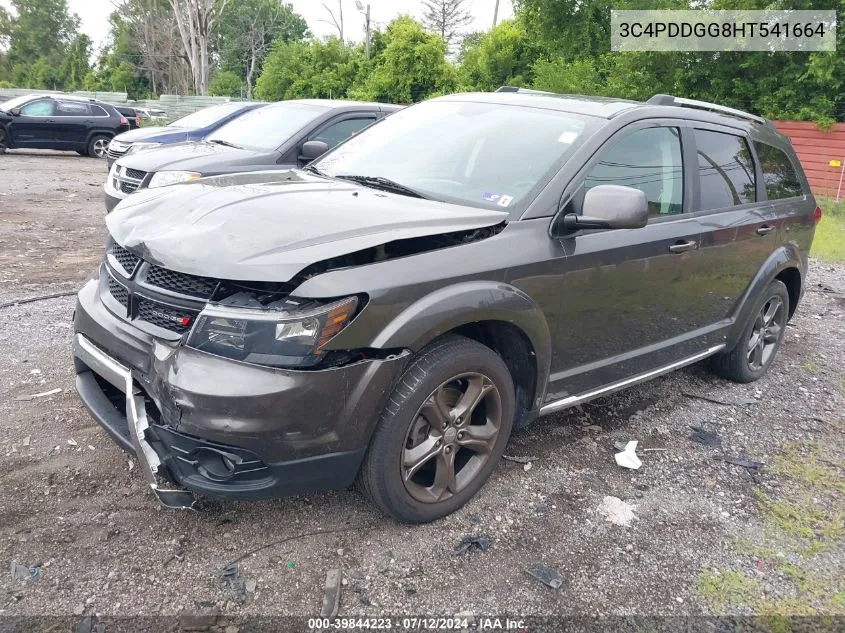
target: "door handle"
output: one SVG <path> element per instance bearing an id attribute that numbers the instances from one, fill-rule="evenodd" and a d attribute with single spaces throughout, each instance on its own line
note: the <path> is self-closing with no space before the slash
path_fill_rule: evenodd
<path id="1" fill-rule="evenodd" d="M 673 253 L 680 253 L 689 251 L 697 248 L 697 241 L 679 241 L 669 246 L 669 250 Z"/>
<path id="2" fill-rule="evenodd" d="M 54 123 L 57 122 L 53 119 L 47 119 L 46 123 Z"/>
<path id="3" fill-rule="evenodd" d="M 770 233 L 776 228 L 770 225 L 764 225 L 756 229 L 756 233 L 759 235 L 764 236 Z"/>

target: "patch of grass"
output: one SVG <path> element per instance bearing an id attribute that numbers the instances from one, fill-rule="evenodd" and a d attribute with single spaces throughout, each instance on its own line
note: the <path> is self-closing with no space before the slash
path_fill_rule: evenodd
<path id="1" fill-rule="evenodd" d="M 821 368 L 817 362 L 813 361 L 807 361 L 801 365 L 801 369 L 806 372 L 811 374 L 815 374 L 819 372 Z"/>
<path id="2" fill-rule="evenodd" d="M 759 582 L 736 571 L 730 571 L 718 572 L 710 570 L 704 570 L 696 580 L 696 590 L 699 596 L 714 610 L 722 610 L 726 607 L 735 607 L 741 605 L 753 605 L 758 601 L 761 594 Z"/>
<path id="3" fill-rule="evenodd" d="M 825 214 L 817 226 L 810 251 L 810 255 L 829 262 L 845 262 L 845 214 L 841 215 Z"/>

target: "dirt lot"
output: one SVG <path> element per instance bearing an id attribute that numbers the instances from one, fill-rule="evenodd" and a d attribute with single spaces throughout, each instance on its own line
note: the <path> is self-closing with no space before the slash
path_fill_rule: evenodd
<path id="1" fill-rule="evenodd" d="M 772 372 L 756 384 L 738 385 L 715 379 L 700 365 L 561 415 L 549 417 L 513 437 L 507 455 L 529 458 L 531 466 L 504 460 L 480 495 L 459 513 L 422 528 L 399 525 L 375 513 L 355 491 L 259 503 L 212 503 L 200 514 L 161 510 L 145 490 L 133 460 L 114 445 L 88 415 L 74 394 L 70 356 L 72 296 L 0 307 L 0 558 L 5 570 L 0 577 L 0 614 L 226 614 L 319 614 L 327 571 L 338 568 L 344 573 L 340 614 L 464 614 L 669 615 L 710 613 L 845 614 L 845 488 L 842 481 L 845 450 L 845 267 L 814 264 L 806 293 Z M 101 187 L 106 164 L 74 155 L 12 152 L 0 158 L 0 303 L 78 288 L 100 259 L 105 236 Z M 613 462 L 614 442 L 639 439 L 643 468 L 625 471 Z M 538 560 L 561 572 L 565 581 L 559 589 L 546 587 L 524 571 Z M 619 498 L 634 513 L 629 525 L 615 524 L 599 511 L 605 497 Z M 455 544 L 465 535 L 489 535 L 493 547 L 457 556 Z M 719 434 L 721 450 L 690 440 L 691 424 Z M 749 458 L 766 464 L 761 470 L 726 463 L 720 456 Z M 237 578 L 221 579 L 221 568 L 238 560 Z M 56 389 L 62 392 L 28 401 L 18 398 Z"/>

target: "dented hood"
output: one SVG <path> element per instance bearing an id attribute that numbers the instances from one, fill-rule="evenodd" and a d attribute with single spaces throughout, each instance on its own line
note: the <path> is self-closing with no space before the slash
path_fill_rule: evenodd
<path id="1" fill-rule="evenodd" d="M 208 178 L 193 183 L 140 191 L 126 198 L 106 219 L 110 234 L 119 244 L 154 264 L 184 273 L 234 280 L 287 282 L 311 264 L 397 240 L 475 229 L 496 225 L 507 219 L 508 213 L 413 198 L 320 177 L 296 170 L 268 172 L 255 172 Z"/>

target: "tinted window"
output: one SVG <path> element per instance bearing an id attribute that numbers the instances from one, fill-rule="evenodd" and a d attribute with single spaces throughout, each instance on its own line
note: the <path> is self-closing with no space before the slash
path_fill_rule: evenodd
<path id="1" fill-rule="evenodd" d="M 768 199 L 773 200 L 803 195 L 802 188 L 791 162 L 785 152 L 764 143 L 755 142 L 755 147 L 761 166 Z"/>
<path id="2" fill-rule="evenodd" d="M 106 117 L 110 116 L 108 112 L 101 106 L 92 103 L 89 107 L 93 116 L 102 117 Z"/>
<path id="3" fill-rule="evenodd" d="M 52 116 L 54 112 L 54 101 L 47 99 L 43 100 L 39 100 L 31 102 L 21 107 L 21 114 L 28 116 Z"/>
<path id="4" fill-rule="evenodd" d="M 89 116 L 90 114 L 89 108 L 87 104 L 78 102 L 71 102 L 59 101 L 56 105 L 56 116 Z"/>
<path id="5" fill-rule="evenodd" d="M 253 110 L 227 123 L 205 138 L 209 141 L 221 141 L 227 144 L 259 150 L 271 150 L 278 147 L 310 122 L 326 112 L 326 108 L 292 102 L 284 102 Z"/>
<path id="6" fill-rule="evenodd" d="M 745 139 L 734 135 L 696 129 L 694 132 L 696 141 L 701 194 L 701 210 L 708 210 L 729 207 L 755 201 L 755 170 L 748 146 Z"/>
<path id="7" fill-rule="evenodd" d="M 358 118 L 346 119 L 332 124 L 319 131 L 311 140 L 322 141 L 326 143 L 330 148 L 334 147 L 352 136 L 375 121 L 374 117 Z"/>
<path id="8" fill-rule="evenodd" d="M 524 209 L 533 198 L 531 194 L 547 183 L 578 145 L 603 121 L 596 118 L 538 108 L 452 100 L 432 100 L 400 110 L 351 138 L 316 163 L 316 168 L 331 176 L 346 175 L 382 177 L 411 188 L 430 198 L 484 208 L 511 211 Z"/>
<path id="9" fill-rule="evenodd" d="M 617 185 L 635 188 L 645 193 L 648 203 L 650 217 L 683 213 L 683 165 L 679 132 L 677 128 L 662 127 L 642 129 L 629 134 L 613 144 L 603 155 L 599 163 L 590 170 L 585 182 L 585 190 L 600 185 Z"/>

